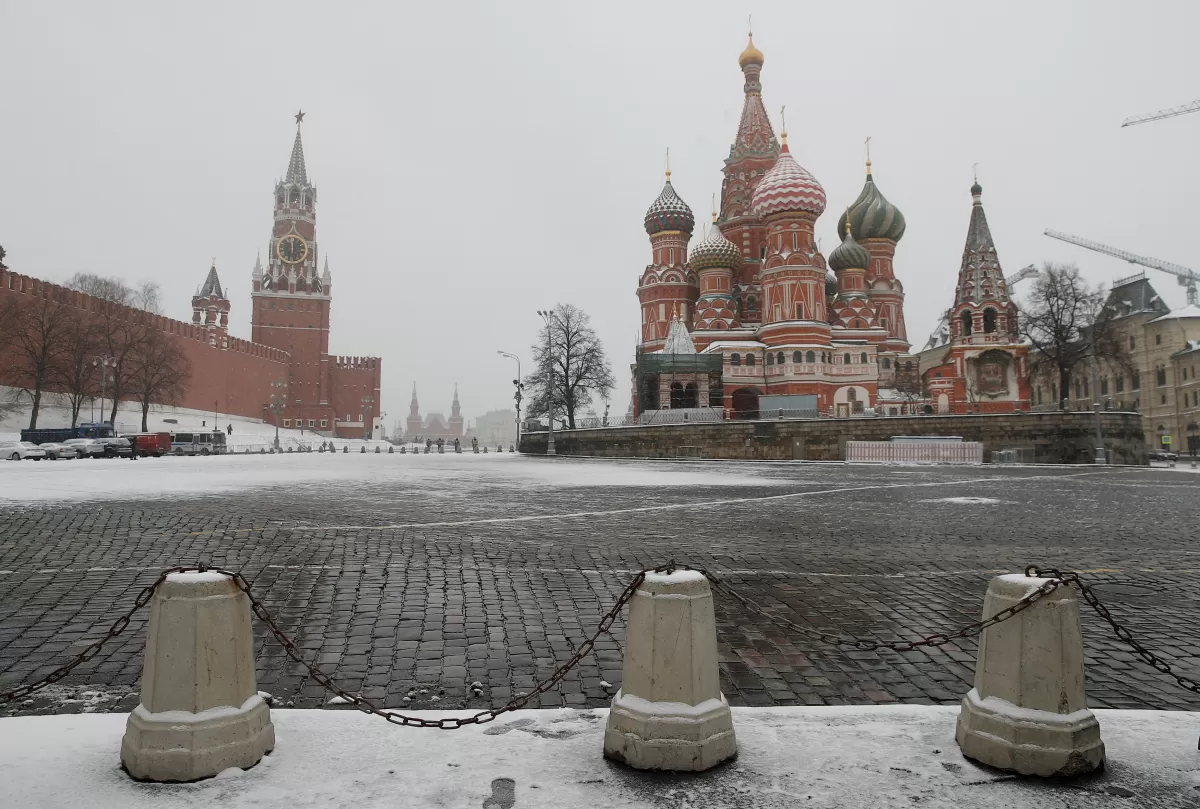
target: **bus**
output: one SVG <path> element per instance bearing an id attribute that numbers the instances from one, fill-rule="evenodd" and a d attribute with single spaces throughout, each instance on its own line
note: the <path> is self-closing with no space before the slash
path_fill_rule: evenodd
<path id="1" fill-rule="evenodd" d="M 60 428 L 21 429 L 21 440 L 37 444 L 52 442 L 58 443 L 75 438 L 98 438 L 115 437 L 116 433 L 110 423 L 83 423 L 74 427 Z"/>
<path id="2" fill-rule="evenodd" d="M 218 455 L 227 453 L 226 436 L 222 431 L 204 432 L 180 432 L 170 432 L 171 453 L 175 455 Z"/>

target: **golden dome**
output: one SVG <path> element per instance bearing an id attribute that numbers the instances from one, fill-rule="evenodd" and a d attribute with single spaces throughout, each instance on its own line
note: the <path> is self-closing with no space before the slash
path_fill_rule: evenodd
<path id="1" fill-rule="evenodd" d="M 746 48 L 739 57 L 739 66 L 743 68 L 751 64 L 762 66 L 764 62 L 764 56 L 762 52 L 756 48 L 753 42 L 752 34 L 750 34 L 748 44 Z"/>

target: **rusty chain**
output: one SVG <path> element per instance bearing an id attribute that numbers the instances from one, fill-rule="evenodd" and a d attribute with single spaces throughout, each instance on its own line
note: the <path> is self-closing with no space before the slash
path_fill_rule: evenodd
<path id="1" fill-rule="evenodd" d="M 189 568 L 177 567 L 163 571 L 155 581 L 140 592 L 132 607 L 112 624 L 103 636 L 91 643 L 67 663 L 61 666 L 37 682 L 19 686 L 11 691 L 0 692 L 0 705 L 27 697 L 31 694 L 59 681 L 78 666 L 94 657 L 107 642 L 121 634 L 128 626 L 133 615 L 148 604 L 154 593 L 170 574 L 189 570 Z"/>
<path id="2" fill-rule="evenodd" d="M 1200 682 L 1175 672 L 1169 664 L 1148 650 L 1134 638 L 1127 628 L 1117 622 L 1105 605 L 1101 603 L 1091 587 L 1083 582 L 1079 574 L 1073 571 L 1063 572 L 1053 568 L 1045 569 L 1031 567 L 1026 569 L 1026 575 L 1057 579 L 1077 587 L 1084 599 L 1100 618 L 1107 623 L 1120 640 L 1130 647 L 1141 660 L 1158 671 L 1175 679 L 1179 686 L 1194 693 L 1200 693 Z"/>
<path id="3" fill-rule="evenodd" d="M 78 666 L 95 656 L 104 645 L 127 629 L 133 615 L 147 605 L 160 585 L 174 572 L 213 572 L 230 577 L 287 655 L 305 669 L 310 677 L 329 691 L 357 709 L 402 726 L 451 730 L 492 721 L 502 714 L 520 709 L 555 685 L 590 652 L 601 635 L 607 634 L 648 573 L 672 573 L 678 570 L 690 570 L 704 575 L 714 588 L 771 622 L 823 643 L 866 651 L 885 649 L 902 652 L 924 647 L 942 646 L 954 640 L 973 636 L 1020 613 L 1061 586 L 1076 586 L 1090 606 L 1142 660 L 1157 670 L 1172 677 L 1185 689 L 1200 693 L 1200 683 L 1174 672 L 1171 666 L 1143 647 L 1111 614 L 1075 572 L 1027 567 L 1026 576 L 1048 579 L 1044 583 L 1019 601 L 985 619 L 966 625 L 951 633 L 936 633 L 913 641 L 878 641 L 835 635 L 801 625 L 769 612 L 756 602 L 731 588 L 708 571 L 671 561 L 667 564 L 639 571 L 600 622 L 597 631 L 577 648 L 572 656 L 548 677 L 499 708 L 491 708 L 462 718 L 424 719 L 382 707 L 362 696 L 349 693 L 335 684 L 333 680 L 303 658 L 293 642 L 277 625 L 267 609 L 251 592 L 250 583 L 242 574 L 214 567 L 176 567 L 163 571 L 155 581 L 140 592 L 132 607 L 112 624 L 104 635 L 90 644 L 70 661 L 40 680 L 0 694 L 0 705 L 23 698 L 62 679 Z"/>

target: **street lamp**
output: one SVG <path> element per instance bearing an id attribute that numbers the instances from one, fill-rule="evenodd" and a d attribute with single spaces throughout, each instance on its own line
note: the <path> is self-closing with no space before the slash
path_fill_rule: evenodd
<path id="1" fill-rule="evenodd" d="M 537 314 L 543 318 L 547 327 L 547 381 L 546 398 L 548 413 L 548 436 L 546 456 L 556 456 L 553 428 L 553 403 L 554 385 L 552 343 L 552 325 L 554 318 L 553 310 L 537 310 Z"/>
<path id="2" fill-rule="evenodd" d="M 521 371 L 520 358 L 513 354 L 498 349 L 497 354 L 516 360 L 518 371 L 518 377 L 512 381 L 516 390 L 514 397 L 516 405 L 516 442 L 519 447 L 521 437 L 520 416 L 521 403 L 523 398 L 522 393 L 523 389 L 523 385 L 521 381 Z"/>
<path id="3" fill-rule="evenodd" d="M 286 404 L 285 394 L 280 390 L 287 384 L 284 380 L 280 379 L 270 383 L 270 387 L 276 391 L 271 395 L 269 409 L 275 416 L 275 432 L 274 447 L 276 451 L 280 451 L 279 426 L 279 418 L 285 408 Z"/>
<path id="4" fill-rule="evenodd" d="M 106 396 L 106 385 L 109 377 L 109 373 L 108 369 L 111 367 L 115 369 L 115 358 L 106 356 L 92 359 L 93 368 L 101 368 L 102 380 L 102 389 L 100 413 L 101 415 L 101 423 L 103 423 L 104 413 L 104 403 Z"/>

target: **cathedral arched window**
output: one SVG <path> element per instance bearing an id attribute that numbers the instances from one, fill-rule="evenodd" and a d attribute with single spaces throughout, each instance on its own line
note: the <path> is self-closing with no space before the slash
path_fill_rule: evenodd
<path id="1" fill-rule="evenodd" d="M 884 370 L 890 369 L 890 360 L 887 358 L 881 358 L 881 365 Z"/>
<path id="2" fill-rule="evenodd" d="M 774 355 L 767 353 L 766 358 L 766 364 L 769 366 L 774 364 Z"/>
<path id="3" fill-rule="evenodd" d="M 756 356 L 752 354 L 747 354 L 746 359 L 746 365 L 752 367 L 756 365 Z"/>
<path id="4" fill-rule="evenodd" d="M 741 366 L 741 355 L 738 353 L 733 353 L 730 358 L 732 366 Z"/>
<path id="5" fill-rule="evenodd" d="M 815 352 L 810 349 L 807 353 L 806 358 L 808 363 L 815 363 L 816 357 Z"/>
<path id="6" fill-rule="evenodd" d="M 970 336 L 972 333 L 972 315 L 970 311 L 964 311 L 960 317 L 961 327 L 963 336 Z"/>
<path id="7" fill-rule="evenodd" d="M 989 308 L 985 308 L 983 315 L 984 333 L 993 333 L 996 331 L 997 321 L 997 313 L 995 309 Z"/>
<path id="8" fill-rule="evenodd" d="M 843 357 L 843 364 L 847 365 L 851 364 L 851 356 L 849 353 L 845 353 Z"/>
<path id="9" fill-rule="evenodd" d="M 863 354 L 862 352 L 860 359 L 860 363 L 864 365 L 868 363 L 868 355 L 864 352 Z"/>
<path id="10" fill-rule="evenodd" d="M 793 355 L 793 363 L 798 364 L 803 362 L 802 352 L 796 350 Z"/>
<path id="11" fill-rule="evenodd" d="M 785 358 L 783 352 L 778 352 L 776 359 L 776 364 L 783 365 L 785 362 Z"/>

